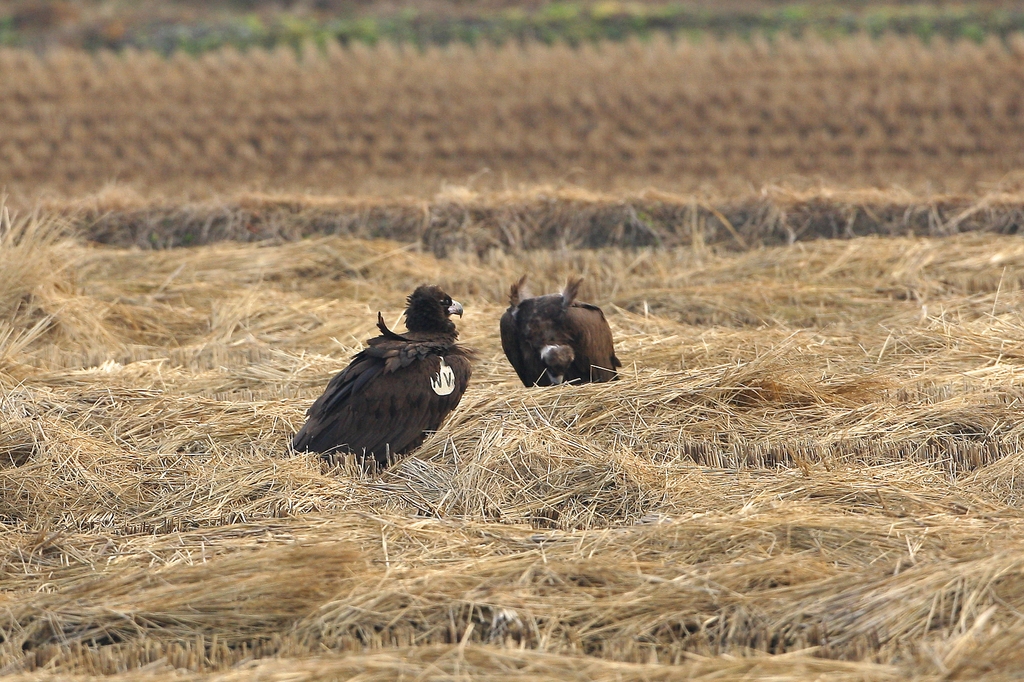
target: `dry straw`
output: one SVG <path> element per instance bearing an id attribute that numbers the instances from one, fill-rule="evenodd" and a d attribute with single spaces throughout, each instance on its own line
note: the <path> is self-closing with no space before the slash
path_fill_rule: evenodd
<path id="1" fill-rule="evenodd" d="M 0 273 L 21 266 L 0 342 L 0 575 L 0 671 L 27 679 L 86 679 L 96 676 L 203 679 L 395 679 L 676 679 L 972 679 L 1019 670 L 1024 600 L 1020 511 L 1023 246 L 1014 237 L 970 233 L 944 238 L 862 238 L 722 254 L 707 248 L 456 254 L 443 261 L 396 242 L 327 237 L 278 244 L 226 242 L 192 249 L 149 251 L 85 245 L 62 237 L 52 221 L 9 219 L 0 246 Z M 466 304 L 462 339 L 479 351 L 473 384 L 452 419 L 408 459 L 380 474 L 287 453 L 287 444 L 311 400 L 372 331 L 377 309 L 394 324 L 407 291 L 422 281 L 439 282 Z M 495 332 L 509 281 L 526 270 L 540 290 L 554 290 L 570 271 L 587 276 L 584 298 L 604 306 L 626 367 L 616 384 L 532 390 L 522 388 L 501 354 Z"/>

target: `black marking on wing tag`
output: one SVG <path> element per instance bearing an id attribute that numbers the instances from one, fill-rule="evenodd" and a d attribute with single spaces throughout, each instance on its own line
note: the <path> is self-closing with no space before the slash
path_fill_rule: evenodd
<path id="1" fill-rule="evenodd" d="M 439 371 L 431 376 L 430 380 L 431 388 L 437 395 L 444 396 L 450 395 L 455 389 L 455 377 L 454 372 L 451 367 L 447 365 L 442 357 L 440 361 Z"/>

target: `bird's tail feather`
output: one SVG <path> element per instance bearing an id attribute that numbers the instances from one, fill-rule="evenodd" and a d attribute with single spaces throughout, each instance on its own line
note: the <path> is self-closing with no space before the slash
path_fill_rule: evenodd
<path id="1" fill-rule="evenodd" d="M 566 285 L 562 292 L 562 303 L 563 307 L 569 307 L 575 300 L 583 281 L 583 277 L 578 277 L 570 276 L 567 281 Z"/>
<path id="2" fill-rule="evenodd" d="M 518 306 L 522 300 L 529 297 L 527 293 L 525 284 L 528 276 L 524 274 L 519 280 L 511 285 L 510 290 L 509 302 L 512 307 L 518 307 Z"/>
<path id="3" fill-rule="evenodd" d="M 401 340 L 406 340 L 405 337 L 393 331 L 388 328 L 380 311 L 378 313 L 378 317 L 377 326 L 381 333 L 385 338 Z"/>

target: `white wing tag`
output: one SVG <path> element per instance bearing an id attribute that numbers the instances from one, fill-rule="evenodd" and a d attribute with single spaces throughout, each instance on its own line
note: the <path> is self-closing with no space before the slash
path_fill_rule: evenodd
<path id="1" fill-rule="evenodd" d="M 443 357 L 441 357 L 439 371 L 430 377 L 431 389 L 438 395 L 443 396 L 451 395 L 455 388 L 455 377 L 454 372 L 451 367 L 446 364 Z"/>

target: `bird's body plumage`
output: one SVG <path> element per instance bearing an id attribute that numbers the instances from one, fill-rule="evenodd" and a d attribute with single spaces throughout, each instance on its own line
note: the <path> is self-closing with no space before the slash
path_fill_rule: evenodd
<path id="1" fill-rule="evenodd" d="M 382 334 L 368 341 L 368 347 L 355 355 L 348 367 L 332 379 L 324 392 L 309 409 L 307 422 L 293 439 L 293 450 L 323 453 L 352 453 L 365 459 L 372 458 L 381 466 L 386 465 L 392 457 L 406 453 L 420 445 L 428 432 L 436 430 L 461 399 L 471 375 L 470 352 L 456 344 L 458 334 L 448 317 L 431 319 L 429 310 L 418 310 L 415 298 L 421 287 L 411 298 L 406 317 L 410 332 L 398 334 L 388 329 L 378 313 L 378 327 Z M 461 306 L 447 298 L 447 305 L 461 314 Z M 447 296 L 435 287 L 442 299 Z"/>
<path id="2" fill-rule="evenodd" d="M 611 331 L 600 307 L 574 300 L 582 280 L 571 280 L 562 293 L 535 297 L 527 297 L 523 291 L 525 276 L 511 288 L 509 308 L 501 318 L 500 327 L 503 351 L 525 386 L 548 386 L 563 383 L 605 382 L 617 379 L 616 369 L 622 365 L 615 355 Z"/>

